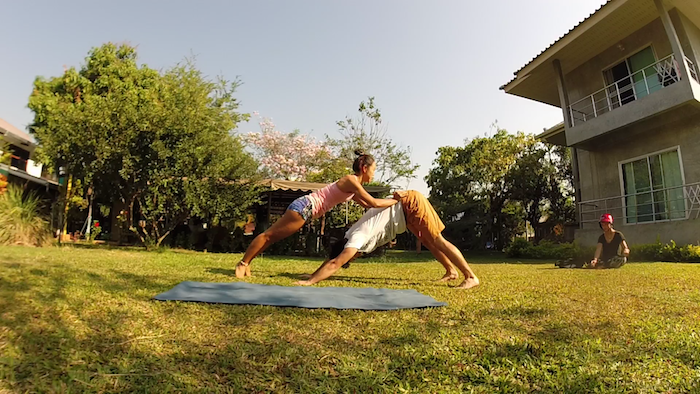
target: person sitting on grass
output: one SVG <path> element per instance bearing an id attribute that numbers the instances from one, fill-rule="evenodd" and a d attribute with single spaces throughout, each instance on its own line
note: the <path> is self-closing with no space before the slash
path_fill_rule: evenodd
<path id="1" fill-rule="evenodd" d="M 590 263 L 590 268 L 618 268 L 625 264 L 630 251 L 624 236 L 621 232 L 614 230 L 613 225 L 613 216 L 607 213 L 602 215 L 599 221 L 599 225 L 603 231 L 599 238 L 594 256 Z"/>
<path id="2" fill-rule="evenodd" d="M 361 253 L 369 253 L 378 247 L 388 243 L 399 234 L 409 230 L 418 237 L 423 244 L 430 250 L 438 261 L 446 268 L 447 272 L 441 281 L 453 280 L 459 278 L 455 266 L 463 273 L 465 279 L 457 288 L 466 289 L 478 286 L 480 282 L 469 266 L 461 252 L 452 244 L 443 237 L 441 233 L 445 227 L 429 201 L 419 192 L 411 190 L 394 193 L 394 198 L 400 202 L 389 208 L 370 209 L 348 230 L 343 240 L 338 242 L 332 247 L 330 257 L 307 279 L 295 283 L 299 285 L 312 285 L 330 277 L 339 269 L 354 259 Z"/>

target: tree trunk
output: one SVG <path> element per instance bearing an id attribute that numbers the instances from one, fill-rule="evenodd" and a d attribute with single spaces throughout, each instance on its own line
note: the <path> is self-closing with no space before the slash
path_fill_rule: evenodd
<path id="1" fill-rule="evenodd" d="M 89 239 L 90 237 L 92 224 L 93 206 L 94 198 L 92 188 L 92 186 L 88 186 L 88 198 L 89 202 L 88 211 L 87 223 L 86 234 L 86 238 Z"/>

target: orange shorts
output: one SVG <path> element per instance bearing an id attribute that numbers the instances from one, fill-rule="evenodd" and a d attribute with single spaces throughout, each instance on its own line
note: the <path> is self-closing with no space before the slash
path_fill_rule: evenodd
<path id="1" fill-rule="evenodd" d="M 405 215 L 407 228 L 422 240 L 426 238 L 432 241 L 440 237 L 442 231 L 444 230 L 445 226 L 431 204 L 421 193 L 413 190 L 407 191 L 396 191 L 393 196 L 401 201 Z"/>

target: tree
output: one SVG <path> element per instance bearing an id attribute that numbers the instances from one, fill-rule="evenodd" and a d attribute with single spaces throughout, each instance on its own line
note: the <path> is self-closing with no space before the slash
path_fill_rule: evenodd
<path id="1" fill-rule="evenodd" d="M 135 48 L 125 45 L 107 44 L 92 50 L 80 70 L 69 68 L 62 76 L 46 79 L 37 77 L 29 104 L 35 115 L 31 130 L 42 147 L 39 153 L 43 162 L 56 167 L 61 165 L 74 180 L 81 180 L 89 191 L 90 205 L 96 194 L 120 201 L 128 207 L 124 220 L 145 245 L 159 245 L 175 226 L 189 216 L 194 215 L 214 220 L 242 216 L 247 207 L 256 200 L 255 188 L 249 183 L 255 172 L 255 161 L 243 151 L 243 144 L 232 131 L 248 115 L 237 112 L 238 102 L 233 96 L 238 83 L 221 80 L 213 81 L 205 79 L 190 60 L 163 73 L 138 65 Z"/>
<path id="2" fill-rule="evenodd" d="M 260 169 L 264 175 L 276 179 L 282 179 L 296 181 L 306 181 L 309 176 L 321 172 L 326 168 L 326 164 L 331 161 L 331 151 L 325 144 L 317 143 L 313 137 L 302 133 L 298 129 L 288 134 L 277 130 L 270 118 L 262 118 L 259 123 L 261 129 L 260 133 L 248 133 L 244 140 L 254 149 L 254 155 L 260 164 Z"/>
<path id="3" fill-rule="evenodd" d="M 438 151 L 438 157 L 433 163 L 435 167 L 430 170 L 426 180 L 431 190 L 431 199 L 440 210 L 453 220 L 464 218 L 464 212 L 469 211 L 471 215 L 477 215 L 480 231 L 481 245 L 492 241 L 498 250 L 503 247 L 518 227 L 517 223 L 523 215 L 523 211 L 512 205 L 514 185 L 512 178 L 520 169 L 521 160 L 536 142 L 533 137 L 522 133 L 510 134 L 504 129 L 497 128 L 495 134 L 490 137 L 479 137 L 466 142 L 465 147 L 441 147 Z M 478 208 L 483 209 L 479 214 Z"/>
<path id="4" fill-rule="evenodd" d="M 426 180 L 431 190 L 431 199 L 438 210 L 453 224 L 446 229 L 446 234 L 459 234 L 463 244 L 471 247 L 491 241 L 500 249 L 514 236 L 523 232 L 525 219 L 535 228 L 539 227 L 542 216 L 553 223 L 566 223 L 573 218 L 570 162 L 566 148 L 549 146 L 535 140 L 534 136 L 521 133 L 511 134 L 498 128 L 493 136 L 476 138 L 467 142 L 464 147 L 441 147 Z M 473 233 L 471 237 L 465 236 L 467 232 Z"/>
<path id="5" fill-rule="evenodd" d="M 410 147 L 403 148 L 394 143 L 387 135 L 387 128 L 383 123 L 380 110 L 375 106 L 374 97 L 369 97 L 367 102 L 362 101 L 358 107 L 359 116 L 354 118 L 349 116 L 337 123 L 342 138 L 338 139 L 327 138 L 329 146 L 333 147 L 335 151 L 335 156 L 341 158 L 350 168 L 355 157 L 354 150 L 361 149 L 375 157 L 377 165 L 377 183 L 384 185 L 391 185 L 400 180 L 414 178 L 419 165 L 413 164 L 411 160 L 411 152 Z"/>
<path id="6" fill-rule="evenodd" d="M 545 162 L 547 151 L 543 145 L 538 143 L 530 138 L 523 148 L 513 167 L 506 176 L 506 183 L 510 193 L 509 199 L 513 201 L 518 201 L 524 210 L 525 217 L 532 227 L 535 228 L 539 225 L 543 212 L 544 205 L 549 194 L 549 189 L 553 170 L 552 166 Z"/>

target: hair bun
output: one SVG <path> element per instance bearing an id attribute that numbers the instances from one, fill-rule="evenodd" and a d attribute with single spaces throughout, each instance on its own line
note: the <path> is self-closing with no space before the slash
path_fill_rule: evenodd
<path id="1" fill-rule="evenodd" d="M 364 150 L 360 149 L 357 149 L 354 151 L 355 155 L 360 156 L 364 155 L 365 154 Z"/>

